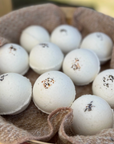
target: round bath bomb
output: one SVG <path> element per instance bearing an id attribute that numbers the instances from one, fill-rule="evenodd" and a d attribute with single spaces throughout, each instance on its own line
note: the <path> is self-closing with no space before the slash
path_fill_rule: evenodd
<path id="1" fill-rule="evenodd" d="M 37 108 L 44 112 L 45 113 L 49 114 L 50 113 L 54 110 L 61 107 L 67 107 L 71 106 L 71 105 L 75 98 L 76 93 L 75 88 L 75 87 L 72 81 L 68 76 L 61 72 L 57 71 L 50 71 L 41 75 L 36 81 L 33 87 L 33 100 Z"/>
<path id="2" fill-rule="evenodd" d="M 79 47 L 82 37 L 79 31 L 77 31 L 79 30 L 71 26 L 67 25 L 62 25 L 60 26 L 59 26 L 56 28 L 55 29 L 52 33 L 51 36 L 51 42 L 54 43 L 60 47 L 64 54 L 65 52 L 65 54 L 68 53 L 70 51 Z"/>
<path id="3" fill-rule="evenodd" d="M 0 75 L 0 115 L 2 115 L 17 114 L 21 112 L 26 109 L 29 104 L 31 100 L 32 91 L 32 87 L 30 81 L 25 77 L 19 74 L 15 73 L 6 73 L 2 75 Z"/>
<path id="4" fill-rule="evenodd" d="M 84 95 L 75 100 L 71 107 L 73 110 L 73 129 L 76 134 L 83 135 L 94 135 L 100 132 L 101 130 L 111 128 L 113 127 L 113 115 L 112 110 L 108 103 L 103 99 L 94 95 Z"/>
<path id="5" fill-rule="evenodd" d="M 110 37 L 107 35 L 103 33 L 99 32 L 95 32 L 93 33 L 92 33 L 86 36 L 83 40 L 80 47 L 82 48 L 86 48 L 94 51 L 97 55 L 101 63 L 102 64 L 109 60 L 111 57 L 113 47 L 113 43 Z"/>
<path id="6" fill-rule="evenodd" d="M 53 70 L 59 70 L 61 68 L 63 60 L 64 57 L 62 52 L 59 47 L 52 43 L 48 42 L 43 42 L 45 43 L 41 43 L 33 48 L 30 53 L 30 66 L 33 70 L 39 74 L 41 74 L 48 71 Z"/>
<path id="7" fill-rule="evenodd" d="M 96 54 L 93 52 L 89 50 L 85 49 L 77 49 L 75 50 L 74 50 L 67 54 L 63 62 L 63 72 L 69 76 L 74 82 L 77 85 L 86 85 L 92 82 L 98 73 L 99 73 L 100 69 L 100 63 L 98 58 Z"/>
<path id="8" fill-rule="evenodd" d="M 94 81 L 93 80 L 92 88 L 93 94 L 94 94 L 104 99 L 109 103 L 112 108 L 114 108 L 114 71 L 113 69 L 110 69 L 103 71 L 97 75 Z"/>
<path id="9" fill-rule="evenodd" d="M 28 71 L 29 67 L 29 62 L 28 53 L 20 46 L 16 44 L 10 43 L 8 44 L 7 44 L 1 47 L 0 50 L 0 74 L 11 72 L 18 73 L 22 75 L 23 75 Z"/>
<path id="10" fill-rule="evenodd" d="M 20 43 L 22 46 L 23 47 L 27 50 L 26 51 L 30 52 L 32 49 L 34 47 L 38 44 L 45 41 L 45 42 L 49 41 L 50 37 L 49 38 L 49 34 L 47 30 L 40 26 L 39 26 L 34 25 L 30 26 L 23 30 L 21 35 L 20 38 Z"/>

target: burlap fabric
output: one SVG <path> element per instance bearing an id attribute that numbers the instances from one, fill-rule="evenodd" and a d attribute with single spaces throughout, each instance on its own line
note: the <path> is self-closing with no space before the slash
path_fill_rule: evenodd
<path id="1" fill-rule="evenodd" d="M 22 31 L 22 30 L 31 25 L 40 25 L 47 29 L 49 32 L 50 34 L 54 28 L 61 24 L 65 23 L 65 17 L 64 13 L 60 10 L 60 8 L 55 5 L 51 4 L 47 4 L 45 5 L 33 6 L 25 8 L 11 12 L 8 14 L 0 18 L 0 46 L 8 42 L 19 43 L 19 38 Z"/>
<path id="2" fill-rule="evenodd" d="M 72 113 L 72 109 L 68 108 L 60 108 L 54 111 L 49 115 L 43 113 L 35 107 L 32 101 L 28 108 L 23 112 L 19 114 L 10 116 L 0 116 L 0 143 L 5 144 L 19 144 L 26 141 L 33 140 L 50 141 L 58 131 L 58 137 L 53 140 L 56 144 L 106 144 L 106 143 L 110 144 L 114 143 L 114 132 L 113 128 L 101 131 L 99 134 L 92 136 L 86 136 L 74 135 L 71 128 L 73 115 Z M 38 24 L 43 26 L 50 32 L 57 26 L 61 24 L 65 23 L 65 17 L 63 13 L 57 6 L 50 4 L 45 4 L 47 5 L 34 6 L 27 8 L 22 9 L 12 12 L 5 16 L 0 18 L 0 46 L 8 42 L 13 42 L 18 43 L 20 34 L 23 29 L 28 26 L 32 24 Z M 110 35 L 113 40 L 113 37 L 107 29 L 108 21 L 110 20 L 111 25 L 113 29 L 113 19 L 104 15 L 103 15 L 91 10 L 83 8 L 77 8 L 74 14 L 73 21 L 73 25 L 77 27 L 82 32 L 83 36 L 91 32 L 96 31 L 102 31 Z M 91 84 L 85 86 L 76 86 L 76 92 L 77 90 L 76 98 L 84 94 L 92 94 L 91 85 Z M 29 78 L 32 84 L 32 86 L 39 75 L 34 72 L 30 69 L 25 76 Z M 104 29 L 95 29 L 94 23 L 96 25 L 97 21 L 101 21 L 100 25 L 97 24 L 97 27 L 101 27 L 101 23 Z M 109 62 L 102 66 L 101 71 L 109 68 Z M 102 16 L 107 20 L 104 24 L 102 24 L 103 20 Z M 90 28 L 90 23 L 92 24 Z"/>

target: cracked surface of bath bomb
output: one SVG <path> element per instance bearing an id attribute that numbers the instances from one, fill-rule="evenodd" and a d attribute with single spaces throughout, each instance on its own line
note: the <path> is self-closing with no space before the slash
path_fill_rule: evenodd
<path id="1" fill-rule="evenodd" d="M 76 134 L 85 135 L 94 135 L 98 133 L 102 130 L 105 129 L 112 128 L 113 124 L 113 117 L 112 110 L 109 104 L 103 99 L 94 95 L 83 95 L 74 101 L 71 107 L 73 110 L 73 116 L 74 114 L 73 121 L 73 129 Z"/>
<path id="2" fill-rule="evenodd" d="M 76 85 L 86 85 L 92 82 L 98 73 L 99 73 L 100 69 L 100 63 L 98 58 L 96 54 L 93 52 L 89 50 L 85 49 L 77 49 L 75 50 L 74 50 L 68 53 L 65 58 L 63 62 L 63 67 L 62 65 L 63 71 L 66 75 L 67 75 L 73 80 Z"/>
<path id="3" fill-rule="evenodd" d="M 89 49 L 94 51 L 97 55 L 101 63 L 102 64 L 109 60 L 110 58 L 111 60 L 111 56 L 113 47 L 113 43 L 110 37 L 107 35 L 103 33 L 99 32 L 93 32 L 95 33 L 91 33 L 88 35 L 83 39 L 80 47 L 83 48 Z"/>
<path id="4" fill-rule="evenodd" d="M 82 37 L 79 31 L 75 27 L 68 25 L 60 25 L 62 26 L 57 26 L 59 27 L 55 28 L 51 35 L 51 42 L 59 46 L 63 52 L 64 53 L 66 54 L 67 53 L 74 49 L 78 48 L 80 44 Z"/>
<path id="5" fill-rule="evenodd" d="M 33 70 L 39 74 L 41 74 L 48 71 L 53 70 L 59 70 L 61 68 L 63 60 L 64 57 L 62 52 L 60 48 L 54 44 L 49 42 L 45 42 L 41 43 L 33 48 L 30 53 L 30 58 L 29 60 L 30 66 Z"/>
<path id="6" fill-rule="evenodd" d="M 42 42 L 48 42 L 50 38 L 49 39 L 49 34 L 47 30 L 41 26 L 33 25 L 31 26 L 30 26 L 23 30 L 21 35 L 20 38 L 20 43 L 22 46 L 23 47 L 27 50 L 26 51 L 30 52 L 32 49 L 34 47 L 38 44 Z"/>
<path id="7" fill-rule="evenodd" d="M 0 113 L 1 115 L 12 114 L 17 114 L 21 112 L 26 109 L 29 104 L 31 100 L 32 92 L 32 87 L 30 81 L 25 77 L 19 74 L 15 73 L 4 73 L 6 74 L 0 75 Z"/>
<path id="8" fill-rule="evenodd" d="M 36 107 L 45 113 L 49 114 L 50 113 L 54 110 L 61 107 L 70 107 L 75 98 L 76 93 L 75 88 L 75 87 L 72 81 L 68 76 L 61 72 L 57 71 L 50 71 L 41 75 L 36 81 L 33 87 L 33 100 L 36 106 Z"/>
<path id="9" fill-rule="evenodd" d="M 18 73 L 22 75 L 23 75 L 28 71 L 29 67 L 28 53 L 25 50 L 25 49 L 18 45 L 13 43 L 8 43 L 10 44 L 6 44 L 0 48 L 0 74 L 11 72 Z"/>
<path id="10" fill-rule="evenodd" d="M 98 96 L 104 99 L 109 103 L 112 108 L 114 108 L 114 70 L 112 69 L 107 69 L 109 70 L 105 70 L 98 74 L 93 82 L 92 87 L 93 94 Z"/>

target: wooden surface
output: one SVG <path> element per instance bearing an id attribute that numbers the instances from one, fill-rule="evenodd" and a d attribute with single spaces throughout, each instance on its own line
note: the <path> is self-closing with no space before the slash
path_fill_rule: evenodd
<path id="1" fill-rule="evenodd" d="M 114 0 L 52 0 L 50 1 L 57 2 L 58 2 L 62 4 L 63 3 L 70 5 L 77 6 L 89 7 L 95 9 L 97 11 L 113 17 L 114 17 Z"/>
<path id="2" fill-rule="evenodd" d="M 8 13 L 12 10 L 12 5 L 11 0 L 0 0 L 0 16 L 2 16 Z"/>
<path id="3" fill-rule="evenodd" d="M 71 24 L 71 20 L 73 16 L 73 14 L 76 9 L 77 8 L 71 7 L 61 7 L 62 11 L 65 13 L 68 24 Z"/>

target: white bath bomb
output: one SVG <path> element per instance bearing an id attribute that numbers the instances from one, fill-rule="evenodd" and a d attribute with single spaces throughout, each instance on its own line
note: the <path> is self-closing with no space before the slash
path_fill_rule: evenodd
<path id="1" fill-rule="evenodd" d="M 2 115 L 17 114 L 21 112 L 26 109 L 29 104 L 31 100 L 32 91 L 32 87 L 30 81 L 25 77 L 19 74 L 15 73 L 5 73 L 7 74 L 0 75 L 0 115 Z"/>
<path id="2" fill-rule="evenodd" d="M 64 53 L 66 54 L 67 53 L 70 51 L 79 47 L 82 37 L 79 31 L 74 27 L 67 25 L 60 25 L 62 26 L 57 26 L 59 27 L 55 28 L 51 35 L 51 42 L 59 46 L 63 52 Z"/>
<path id="3" fill-rule="evenodd" d="M 59 70 L 61 68 L 63 60 L 64 57 L 62 52 L 59 47 L 52 43 L 48 42 L 43 42 L 45 43 L 41 43 L 35 47 L 34 47 L 30 53 L 30 66 L 33 70 L 39 74 L 41 74 L 48 71 L 53 70 Z"/>
<path id="4" fill-rule="evenodd" d="M 102 64 L 109 60 L 111 57 L 113 47 L 113 43 L 110 37 L 107 35 L 103 33 L 99 32 L 96 32 L 92 33 L 86 36 L 83 40 L 80 47 L 82 48 L 86 48 L 94 51 L 97 55 L 98 56 L 101 63 Z"/>
<path id="5" fill-rule="evenodd" d="M 113 127 L 113 115 L 112 110 L 108 103 L 103 99 L 99 97 L 92 95 L 84 95 L 79 98 L 75 100 L 71 107 L 73 110 L 73 128 L 74 132 L 80 135 L 94 135 L 100 132 L 101 130 L 111 128 Z"/>
<path id="6" fill-rule="evenodd" d="M 75 87 L 72 81 L 68 76 L 61 72 L 57 71 L 50 71 L 41 75 L 36 81 L 33 87 L 33 100 L 37 108 L 44 112 L 45 113 L 49 114 L 50 113 L 54 110 L 61 107 L 67 107 L 71 106 L 71 105 L 75 98 L 76 93 L 75 88 Z"/>
<path id="7" fill-rule="evenodd" d="M 109 103 L 112 108 L 114 108 L 114 71 L 113 69 L 109 69 L 104 71 L 103 71 L 97 75 L 97 76 L 94 81 L 92 85 L 92 88 L 93 94 L 98 96 L 104 99 Z"/>
<path id="8" fill-rule="evenodd" d="M 18 73 L 22 75 L 23 75 L 28 71 L 29 67 L 29 62 L 28 53 L 20 46 L 16 44 L 10 43 L 8 44 L 6 44 L 0 48 L 0 74 L 11 72 Z"/>
<path id="9" fill-rule="evenodd" d="M 89 50 L 85 49 L 77 49 L 75 50 L 74 50 L 67 54 L 63 62 L 63 72 L 69 76 L 74 82 L 77 85 L 86 85 L 92 82 L 98 73 L 99 73 L 100 69 L 100 63 L 98 58 L 96 54 L 93 52 Z"/>
<path id="10" fill-rule="evenodd" d="M 33 47 L 34 47 L 38 44 L 42 42 L 46 42 L 49 41 L 50 37 L 49 38 L 49 34 L 47 30 L 40 26 L 35 25 L 31 25 L 33 26 L 30 26 L 23 30 L 21 35 L 20 38 L 20 44 L 29 52 L 31 51 Z"/>

